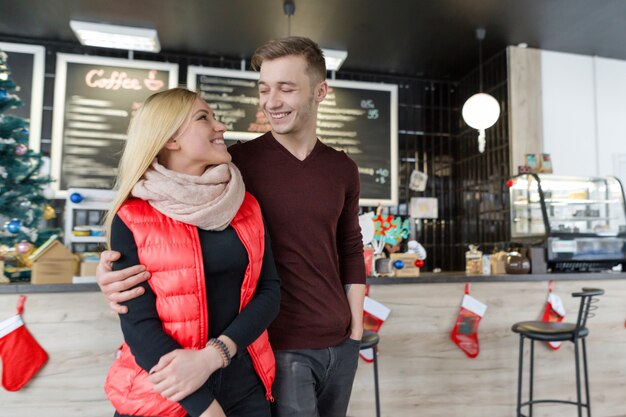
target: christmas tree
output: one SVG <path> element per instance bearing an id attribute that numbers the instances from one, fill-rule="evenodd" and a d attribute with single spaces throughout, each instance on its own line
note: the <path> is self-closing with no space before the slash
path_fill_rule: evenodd
<path id="1" fill-rule="evenodd" d="M 18 88 L 11 78 L 6 54 L 0 50 L 0 249 L 16 248 L 18 253 L 23 253 L 42 243 L 51 235 L 52 231 L 40 230 L 44 219 L 54 217 L 54 210 L 43 195 L 44 189 L 53 180 L 48 176 L 40 175 L 42 160 L 41 154 L 33 151 L 28 147 L 29 141 L 28 121 L 23 118 L 4 113 L 9 109 L 21 106 L 21 101 L 17 94 Z"/>

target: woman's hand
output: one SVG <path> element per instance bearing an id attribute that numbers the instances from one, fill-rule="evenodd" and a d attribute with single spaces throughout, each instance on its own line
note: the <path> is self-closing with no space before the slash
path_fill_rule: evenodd
<path id="1" fill-rule="evenodd" d="M 205 383 L 212 373 L 223 366 L 223 360 L 219 351 L 210 346 L 200 350 L 178 349 L 173 351 L 163 356 L 155 366 L 150 371 L 149 379 L 154 385 L 153 389 L 171 401 L 178 402 L 192 393 Z"/>
<path id="2" fill-rule="evenodd" d="M 221 406 L 217 401 L 218 400 L 214 400 L 206 411 L 199 416 L 202 417 L 226 417 L 226 416 Z"/>

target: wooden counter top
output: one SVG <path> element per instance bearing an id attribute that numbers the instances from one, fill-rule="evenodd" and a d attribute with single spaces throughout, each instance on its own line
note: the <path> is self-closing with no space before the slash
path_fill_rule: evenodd
<path id="1" fill-rule="evenodd" d="M 398 278 L 394 277 L 367 277 L 367 283 L 371 285 L 425 284 L 450 283 L 463 283 L 468 282 L 472 283 L 485 282 L 525 282 L 554 280 L 559 281 L 621 280 L 626 280 L 626 273 L 620 272 L 574 273 L 530 274 L 515 274 L 493 275 L 473 275 L 469 276 L 462 272 L 442 272 L 440 273 L 424 273 L 417 277 Z M 99 291 L 97 284 L 93 283 L 85 284 L 58 284 L 36 285 L 25 283 L 13 283 L 11 284 L 0 284 L 0 294 L 58 293 L 69 292 L 90 292 Z"/>
<path id="2" fill-rule="evenodd" d="M 521 282 L 544 281 L 552 280 L 557 281 L 577 281 L 600 280 L 613 280 L 626 279 L 626 273 L 607 271 L 606 272 L 588 273 L 562 273 L 540 274 L 513 274 L 491 275 L 467 275 L 463 272 L 424 273 L 417 277 L 407 277 L 403 278 L 393 277 L 368 277 L 367 283 L 371 285 L 404 284 L 422 284 L 445 283 L 463 283 L 468 282 L 472 283 L 485 282 Z"/>

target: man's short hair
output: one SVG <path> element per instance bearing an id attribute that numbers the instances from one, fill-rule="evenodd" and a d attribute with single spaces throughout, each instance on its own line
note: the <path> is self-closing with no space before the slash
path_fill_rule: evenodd
<path id="1" fill-rule="evenodd" d="M 304 37 L 290 36 L 269 41 L 257 48 L 251 60 L 251 66 L 255 71 L 259 71 L 264 60 L 271 60 L 292 55 L 304 57 L 307 64 L 307 70 L 312 81 L 315 82 L 321 81 L 326 79 L 326 68 L 324 56 L 320 47 L 311 39 Z"/>

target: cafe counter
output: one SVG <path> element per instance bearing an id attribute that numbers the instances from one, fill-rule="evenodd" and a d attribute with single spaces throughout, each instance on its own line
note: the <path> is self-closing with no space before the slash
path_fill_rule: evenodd
<path id="1" fill-rule="evenodd" d="M 460 273 L 439 273 L 410 278 L 368 278 L 370 297 L 389 308 L 392 312 L 380 328 L 379 369 L 381 408 L 383 416 L 514 417 L 515 411 L 519 337 L 510 331 L 512 323 L 540 318 L 546 299 L 549 280 L 554 280 L 554 292 L 561 296 L 566 312 L 566 321 L 575 321 L 578 305 L 570 294 L 584 287 L 604 288 L 605 295 L 600 297 L 595 317 L 589 320 L 588 357 L 593 414 L 597 417 L 626 417 L 626 407 L 623 400 L 626 389 L 626 273 L 470 276 Z M 107 371 L 122 340 L 117 315 L 110 310 L 95 284 L 52 285 L 0 284 L 0 321 L 13 315 L 19 294 L 28 295 L 23 317 L 28 329 L 50 355 L 49 361 L 28 385 L 18 392 L 0 391 L 1 413 L 18 417 L 40 415 L 44 409 L 46 417 L 110 417 L 113 412 L 104 395 L 102 387 Z M 560 397 L 571 400 L 575 395 L 573 348 L 569 342 L 556 351 L 543 346 L 536 347 L 535 397 Z M 488 306 L 478 328 L 480 354 L 474 359 L 468 358 L 449 338 L 458 313 L 466 282 L 470 282 L 471 295 Z M 373 417 L 375 413 L 373 372 L 371 364 L 360 361 L 348 415 L 354 417 Z M 560 406 L 537 406 L 534 411 L 535 417 L 574 414 L 575 408 Z"/>

